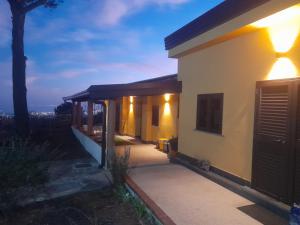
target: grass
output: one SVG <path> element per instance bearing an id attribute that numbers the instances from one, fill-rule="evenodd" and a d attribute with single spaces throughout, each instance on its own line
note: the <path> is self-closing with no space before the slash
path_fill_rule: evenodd
<path id="1" fill-rule="evenodd" d="M 34 204 L 24 208 L 20 208 L 5 221 L 0 219 L 0 225 L 13 225 L 17 224 L 28 225 L 40 225 L 44 224 L 51 225 L 58 225 L 62 224 L 67 225 L 71 224 L 90 225 L 100 225 L 104 224 L 123 225 L 139 225 L 141 224 L 139 216 L 136 211 L 136 206 L 134 206 L 129 202 L 120 200 L 112 190 L 105 190 L 107 191 L 97 192 L 82 193 L 67 197 Z M 69 223 L 68 221 L 73 221 Z"/>

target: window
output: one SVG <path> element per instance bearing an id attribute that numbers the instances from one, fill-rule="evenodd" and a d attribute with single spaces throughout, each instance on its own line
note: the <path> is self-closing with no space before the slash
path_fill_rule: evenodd
<path id="1" fill-rule="evenodd" d="M 205 131 L 218 134 L 222 134 L 222 126 L 223 106 L 223 102 L 224 94 L 222 93 L 218 93 L 216 94 L 202 94 L 198 95 L 197 100 L 197 114 L 196 129 L 201 131 Z"/>
<path id="2" fill-rule="evenodd" d="M 153 105 L 152 108 L 152 126 L 159 126 L 159 106 L 157 105 Z"/>

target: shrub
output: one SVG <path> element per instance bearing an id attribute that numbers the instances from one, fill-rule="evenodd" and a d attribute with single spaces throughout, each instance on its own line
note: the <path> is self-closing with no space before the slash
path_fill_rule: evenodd
<path id="1" fill-rule="evenodd" d="M 70 114 L 72 114 L 73 108 L 73 104 L 70 102 L 65 102 L 59 105 L 54 109 L 55 115 Z"/>
<path id="2" fill-rule="evenodd" d="M 178 151 L 178 137 L 172 137 L 169 141 L 171 148 L 172 151 Z"/>
<path id="3" fill-rule="evenodd" d="M 110 170 L 113 180 L 113 184 L 116 188 L 117 187 L 125 182 L 125 178 L 128 173 L 130 153 L 130 148 L 129 146 L 125 146 L 124 151 L 123 153 L 119 152 L 115 152 L 112 156 L 110 164 Z"/>
<path id="4" fill-rule="evenodd" d="M 0 211 L 8 210 L 16 206 L 19 201 L 25 196 L 27 191 L 29 194 L 31 189 L 46 182 L 48 177 L 47 174 L 48 167 L 46 163 L 41 164 L 40 162 L 44 160 L 45 156 L 43 153 L 47 145 L 38 146 L 34 146 L 27 140 L 23 140 L 19 138 L 14 138 L 2 143 L 0 147 Z"/>

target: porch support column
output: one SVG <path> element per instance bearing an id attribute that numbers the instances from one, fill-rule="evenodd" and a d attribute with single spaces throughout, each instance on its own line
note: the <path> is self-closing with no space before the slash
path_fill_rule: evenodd
<path id="1" fill-rule="evenodd" d="M 81 102 L 78 102 L 77 105 L 77 114 L 76 112 L 77 118 L 77 128 L 80 129 L 81 127 L 81 121 L 82 113 Z"/>
<path id="2" fill-rule="evenodd" d="M 93 133 L 93 103 L 92 101 L 88 101 L 88 119 L 87 123 L 88 127 L 88 135 L 92 135 Z"/>
<path id="3" fill-rule="evenodd" d="M 77 116 L 77 103 L 75 102 L 73 102 L 72 109 L 72 126 L 76 126 Z"/>
<path id="4" fill-rule="evenodd" d="M 146 100 L 145 104 L 143 106 L 142 113 L 142 117 L 144 118 L 142 122 L 143 123 L 142 126 L 143 127 L 142 132 L 142 139 L 145 141 L 152 141 L 152 96 L 147 96 L 145 100 Z"/>
<path id="5" fill-rule="evenodd" d="M 108 167 L 110 167 L 110 162 L 114 154 L 115 148 L 114 138 L 115 134 L 115 127 L 116 109 L 116 104 L 115 100 L 109 100 L 108 102 L 107 119 L 106 124 L 107 122 L 107 133 L 106 137 L 107 143 L 106 141 L 107 157 L 106 156 L 108 164 L 107 162 Z"/>

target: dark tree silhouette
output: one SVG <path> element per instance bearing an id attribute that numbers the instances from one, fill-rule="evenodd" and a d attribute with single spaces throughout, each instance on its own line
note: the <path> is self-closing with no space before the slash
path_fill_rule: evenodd
<path id="1" fill-rule="evenodd" d="M 26 57 L 24 54 L 24 27 L 26 15 L 29 12 L 41 6 L 44 6 L 50 8 L 55 8 L 61 0 L 7 0 L 10 6 L 11 11 L 12 15 L 12 54 L 13 58 L 12 67 L 13 94 L 14 111 L 16 130 L 19 135 L 26 136 L 29 134 L 29 119 L 27 103 L 26 75 Z"/>
<path id="2" fill-rule="evenodd" d="M 54 109 L 55 115 L 61 115 L 72 114 L 73 108 L 73 104 L 70 102 L 65 102 L 61 104 Z"/>

